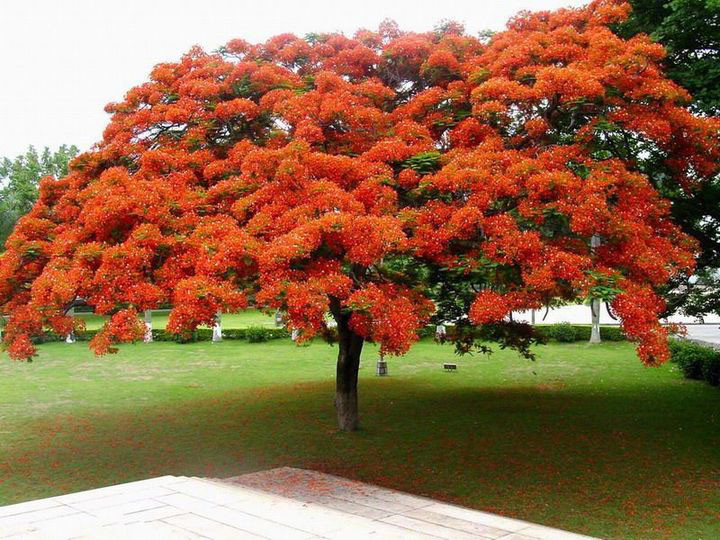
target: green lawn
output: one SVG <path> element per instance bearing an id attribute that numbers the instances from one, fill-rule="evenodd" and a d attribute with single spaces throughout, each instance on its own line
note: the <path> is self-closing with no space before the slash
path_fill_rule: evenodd
<path id="1" fill-rule="evenodd" d="M 271 328 L 275 326 L 273 316 L 261 312 L 256 310 L 247 310 L 236 314 L 223 314 L 222 319 L 222 327 L 227 329 L 244 328 L 251 326 L 259 326 Z M 99 329 L 105 321 L 105 317 L 93 314 L 77 314 L 86 321 L 86 328 L 89 330 Z M 153 327 L 157 329 L 164 329 L 167 323 L 169 311 L 153 312 Z"/>
<path id="2" fill-rule="evenodd" d="M 458 373 L 445 373 L 439 364 L 454 357 L 451 349 L 428 341 L 417 344 L 405 358 L 390 359 L 390 378 L 373 377 L 376 348 L 367 346 L 363 359 L 361 390 L 362 431 L 348 434 L 336 431 L 332 403 L 335 348 L 319 343 L 298 348 L 286 340 L 260 344 L 238 342 L 178 344 L 159 343 L 122 346 L 120 354 L 95 359 L 83 344 L 42 344 L 39 358 L 29 365 L 0 360 L 0 504 L 8 503 L 165 474 L 223 477 L 283 465 L 312 468 L 596 536 L 619 538 L 720 538 L 720 391 L 703 383 L 684 380 L 671 365 L 656 370 L 642 367 L 627 343 L 550 345 L 540 349 L 537 363 L 527 362 L 506 351 L 488 357 L 460 357 Z"/>

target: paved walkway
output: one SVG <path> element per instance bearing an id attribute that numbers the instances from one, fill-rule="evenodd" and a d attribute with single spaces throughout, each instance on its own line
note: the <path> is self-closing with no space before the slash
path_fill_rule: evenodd
<path id="1" fill-rule="evenodd" d="M 0 538 L 37 540 L 102 539 L 124 540 L 129 538 L 161 540 L 202 539 L 249 539 L 264 538 L 284 540 L 319 539 L 456 539 L 487 538 L 509 540 L 577 540 L 588 537 L 431 500 L 319 473 L 289 468 L 282 468 L 222 480 L 167 476 L 23 503 L 0 508 Z"/>
<path id="2" fill-rule="evenodd" d="M 720 347 L 720 324 L 705 324 L 703 325 L 687 325 L 686 327 L 688 331 L 688 338 L 698 342 L 718 347 Z"/>

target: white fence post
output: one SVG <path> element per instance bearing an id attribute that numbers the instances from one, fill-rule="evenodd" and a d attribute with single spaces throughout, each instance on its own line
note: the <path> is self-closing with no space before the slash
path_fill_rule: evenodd
<path id="1" fill-rule="evenodd" d="M 71 344 L 76 342 L 76 339 L 73 331 L 72 331 L 66 336 L 65 341 L 65 343 Z M 68 310 L 66 314 L 71 317 L 75 317 L 75 307 L 73 306 Z"/>
<path id="2" fill-rule="evenodd" d="M 221 342 L 222 340 L 221 311 L 218 311 L 215 316 L 215 320 L 212 331 L 212 342 Z"/>
<path id="3" fill-rule="evenodd" d="M 152 330 L 153 330 L 152 323 L 152 310 L 144 310 L 144 321 L 145 327 L 144 342 L 149 343 L 153 342 L 153 337 Z"/>

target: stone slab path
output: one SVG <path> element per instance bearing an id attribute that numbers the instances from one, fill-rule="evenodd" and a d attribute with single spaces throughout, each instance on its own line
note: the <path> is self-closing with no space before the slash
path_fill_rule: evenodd
<path id="1" fill-rule="evenodd" d="M 587 537 L 522 521 L 473 510 L 320 473 L 291 468 L 281 468 L 222 480 L 167 476 L 0 507 L 0 538 L 40 540 L 129 539 L 251 539 L 262 538 L 283 540 L 326 539 L 462 539 L 479 538 L 514 540 L 578 540 Z"/>

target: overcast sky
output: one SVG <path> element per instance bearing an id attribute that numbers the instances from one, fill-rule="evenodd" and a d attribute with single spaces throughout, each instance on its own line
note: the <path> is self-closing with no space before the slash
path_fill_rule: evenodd
<path id="1" fill-rule="evenodd" d="M 585 0 L 328 0 L 63 0 L 0 0 L 2 75 L 0 79 L 0 156 L 14 157 L 31 145 L 56 147 L 64 143 L 77 145 L 83 151 L 99 140 L 108 117 L 102 109 L 106 103 L 120 100 L 128 89 L 145 81 L 153 65 L 159 62 L 176 60 L 195 43 L 210 51 L 234 38 L 258 42 L 280 33 L 291 32 L 301 36 L 309 32 L 342 31 L 348 36 L 361 27 L 373 29 L 385 18 L 395 19 L 404 30 L 429 31 L 440 19 L 453 19 L 464 23 L 468 31 L 475 33 L 483 29 L 501 29 L 509 17 L 524 9 L 538 10 L 583 5 Z"/>

